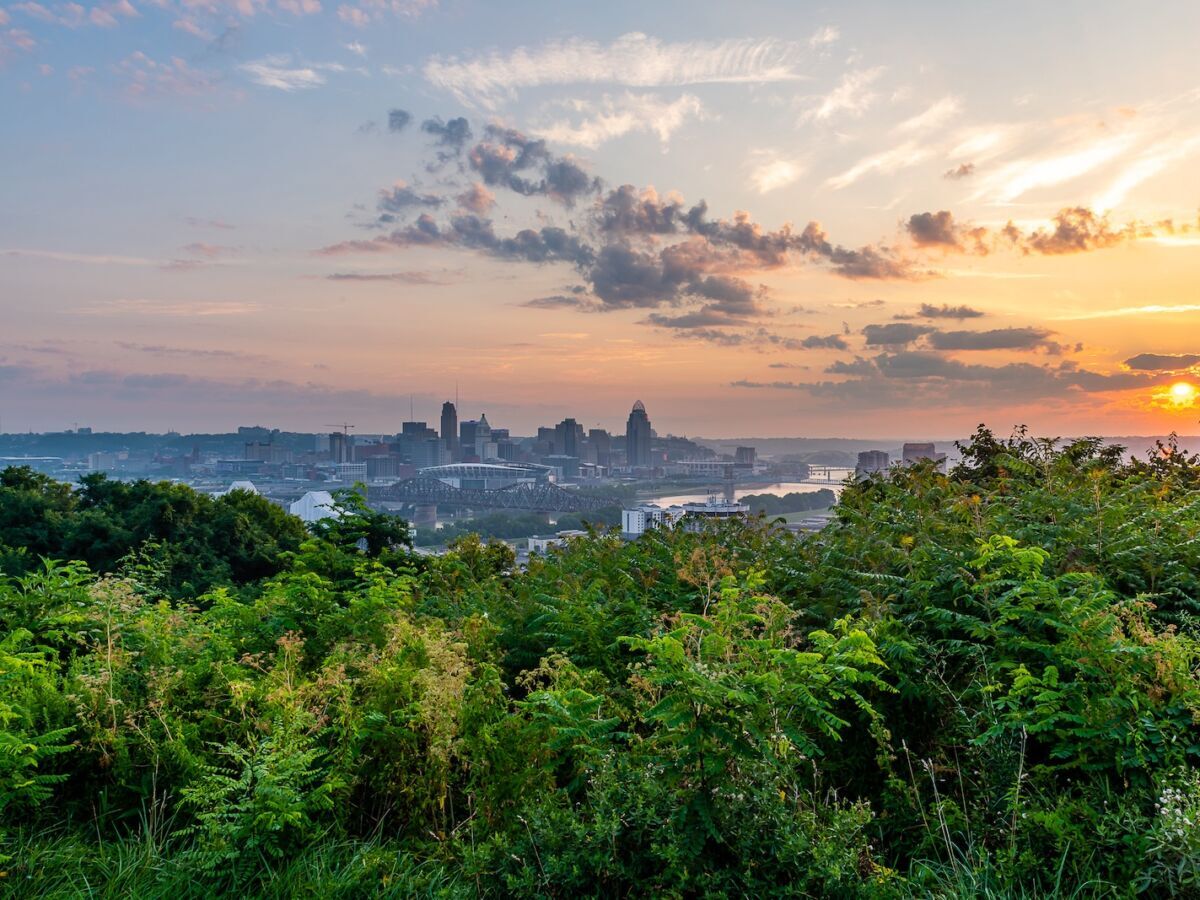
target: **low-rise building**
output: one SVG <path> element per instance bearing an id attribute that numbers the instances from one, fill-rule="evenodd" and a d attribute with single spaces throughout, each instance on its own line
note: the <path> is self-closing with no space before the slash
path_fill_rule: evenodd
<path id="1" fill-rule="evenodd" d="M 564 545 L 572 538 L 587 537 L 587 531 L 570 529 L 560 531 L 553 535 L 536 535 L 528 537 L 528 549 L 530 554 L 538 553 L 545 554 L 550 548 Z"/>

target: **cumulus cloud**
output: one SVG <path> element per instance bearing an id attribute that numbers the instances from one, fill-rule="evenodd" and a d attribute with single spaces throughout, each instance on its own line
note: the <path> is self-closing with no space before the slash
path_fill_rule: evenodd
<path id="1" fill-rule="evenodd" d="M 1057 350 L 1058 345 L 1048 341 L 1052 333 L 1048 330 L 1034 327 L 1011 327 L 982 331 L 932 331 L 928 337 L 928 343 L 933 349 L 949 351 L 962 350 L 998 350 L 1002 349 L 1027 350 L 1046 347 Z"/>
<path id="2" fill-rule="evenodd" d="M 526 196 L 542 195 L 569 206 L 582 197 L 600 190 L 600 179 L 590 175 L 573 159 L 552 155 L 544 140 L 532 138 L 513 128 L 492 124 L 486 127 L 483 139 L 468 152 L 469 165 L 488 186 L 501 186 Z"/>
<path id="3" fill-rule="evenodd" d="M 475 181 L 464 191 L 455 197 L 461 209 L 480 215 L 486 215 L 496 203 L 495 194 L 481 183 Z"/>
<path id="4" fill-rule="evenodd" d="M 412 117 L 410 113 L 403 109 L 396 108 L 389 111 L 388 116 L 388 130 L 391 132 L 400 132 L 404 131 L 411 121 Z"/>
<path id="5" fill-rule="evenodd" d="M 961 180 L 969 177 L 974 174 L 976 167 L 974 163 L 963 163 L 948 170 L 943 174 L 943 178 L 950 180 Z"/>
<path id="6" fill-rule="evenodd" d="M 477 57 L 432 57 L 423 68 L 424 77 L 434 86 L 448 91 L 464 104 L 493 108 L 516 97 L 519 89 L 549 85 L 578 84 L 612 84 L 643 88 L 711 83 L 761 83 L 794 81 L 802 77 L 797 65 L 805 50 L 801 44 L 770 39 L 730 39 L 718 41 L 667 42 L 639 33 L 629 33 L 608 44 L 576 38 L 549 42 L 537 48 L 520 48 L 507 54 L 497 52 Z"/>
<path id="7" fill-rule="evenodd" d="M 953 305 L 945 304 L 938 306 L 927 303 L 922 303 L 916 315 L 921 318 L 934 319 L 967 319 L 983 317 L 985 313 L 981 310 L 965 305 Z"/>
<path id="8" fill-rule="evenodd" d="M 1142 353 L 1125 360 L 1124 364 L 1127 368 L 1139 371 L 1162 372 L 1175 372 L 1189 369 L 1200 364 L 1200 354 L 1172 354 Z"/>
<path id="9" fill-rule="evenodd" d="M 866 326 L 861 330 L 867 346 L 905 346 L 934 331 L 933 327 L 899 322 L 883 324 L 871 324 Z"/>
<path id="10" fill-rule="evenodd" d="M 745 380 L 733 382 L 734 386 L 752 389 L 769 389 L 802 391 L 845 408 L 880 408 L 902 402 L 921 404 L 936 403 L 951 405 L 991 402 L 1023 402 L 1032 397 L 1047 397 L 1138 389 L 1169 382 L 1171 376 L 1130 372 L 1107 374 L 1084 369 L 1069 360 L 1050 366 L 1022 362 L 994 365 L 964 363 L 934 351 L 920 350 L 901 350 L 846 362 L 837 362 L 827 367 L 826 373 L 841 379 L 810 382 L 761 382 Z"/>
<path id="11" fill-rule="evenodd" d="M 399 182 L 391 188 L 381 191 L 377 205 L 380 210 L 386 213 L 401 213 L 414 208 L 436 208 L 445 202 L 444 198 L 434 194 L 420 192 L 403 182 Z"/>
<path id="12" fill-rule="evenodd" d="M 421 130 L 435 138 L 435 142 L 438 146 L 453 149 L 461 149 L 473 136 L 468 120 L 462 117 L 453 118 L 444 122 L 440 116 L 428 119 L 422 122 Z"/>

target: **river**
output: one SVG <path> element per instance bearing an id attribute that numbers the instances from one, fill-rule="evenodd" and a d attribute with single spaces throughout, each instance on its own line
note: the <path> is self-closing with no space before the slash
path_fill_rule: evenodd
<path id="1" fill-rule="evenodd" d="M 842 485 L 842 479 L 853 470 L 847 469 L 832 469 L 831 474 L 837 480 L 832 484 L 816 484 L 801 482 L 739 483 L 735 488 L 735 496 L 738 500 L 747 495 L 756 494 L 767 494 L 782 496 L 791 493 L 810 493 L 826 488 L 839 495 Z M 681 505 L 687 503 L 703 503 L 711 496 L 721 497 L 722 488 L 717 484 L 707 490 L 695 493 L 672 493 L 656 494 L 652 492 L 639 497 L 644 502 L 654 502 L 661 506 Z"/>

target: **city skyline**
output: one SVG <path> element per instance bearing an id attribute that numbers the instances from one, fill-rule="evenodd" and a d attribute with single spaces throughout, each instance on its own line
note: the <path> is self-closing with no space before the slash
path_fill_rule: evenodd
<path id="1" fill-rule="evenodd" d="M 1003 433 L 1021 422 L 1042 434 L 1152 434 L 1200 432 L 1200 305 L 1193 292 L 1200 272 L 1200 65 L 1192 51 L 1200 8 L 1171 2 L 1142 17 L 1120 4 L 1012 4 L 1000 22 L 986 10 L 934 4 L 757 5 L 754 9 L 615 3 L 600 10 L 428 0 L 389 3 L 115 3 L 0 3 L 0 102 L 12 137 L 0 149 L 6 180 L 0 191 L 0 430 L 227 430 L 250 422 L 314 433 L 343 420 L 366 432 L 393 433 L 407 417 L 437 425 L 442 402 L 456 398 L 458 423 L 484 414 L 517 434 L 565 420 L 618 433 L 634 399 L 646 402 L 658 432 L 714 438 L 812 436 L 962 438 L 982 420 Z"/>

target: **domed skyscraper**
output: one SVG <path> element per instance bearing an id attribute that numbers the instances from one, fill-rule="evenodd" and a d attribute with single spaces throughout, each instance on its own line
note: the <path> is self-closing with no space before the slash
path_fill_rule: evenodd
<path id="1" fill-rule="evenodd" d="M 646 467 L 651 465 L 651 424 L 642 401 L 638 400 L 634 404 L 627 421 L 626 436 L 626 444 L 627 464 L 631 467 Z"/>

